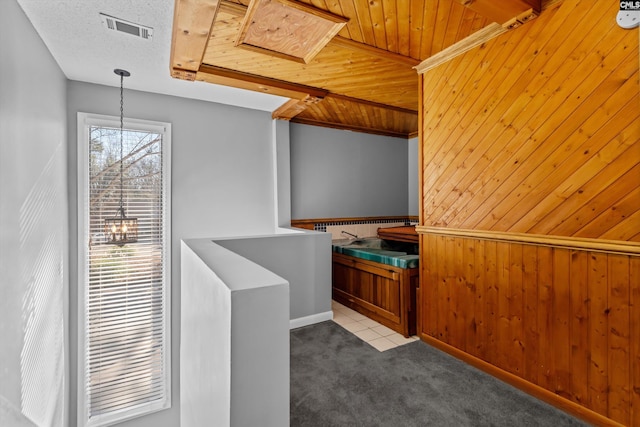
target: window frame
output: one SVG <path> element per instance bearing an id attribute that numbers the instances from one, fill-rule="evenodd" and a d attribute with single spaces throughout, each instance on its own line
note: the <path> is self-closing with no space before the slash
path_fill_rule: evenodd
<path id="1" fill-rule="evenodd" d="M 77 262 L 78 320 L 77 351 L 77 409 L 78 425 L 84 427 L 106 426 L 171 408 L 171 395 L 172 391 L 171 378 L 171 256 L 172 249 L 171 236 L 171 123 L 126 118 L 122 121 L 124 129 L 147 131 L 163 134 L 162 149 L 163 186 L 162 190 L 164 223 L 162 232 L 164 249 L 163 259 L 164 267 L 163 281 L 165 285 L 164 312 L 164 366 L 165 401 L 163 401 L 101 415 L 90 420 L 88 416 L 88 397 L 85 392 L 87 379 L 85 375 L 85 354 L 87 350 L 86 331 L 86 309 L 85 302 L 89 271 L 87 259 L 89 240 L 88 218 L 89 182 L 89 130 L 91 126 L 120 128 L 120 117 L 77 112 L 77 245 L 78 249 Z"/>

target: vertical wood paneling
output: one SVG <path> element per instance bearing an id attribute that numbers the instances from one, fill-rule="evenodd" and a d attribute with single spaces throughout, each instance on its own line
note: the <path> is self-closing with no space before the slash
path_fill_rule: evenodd
<path id="1" fill-rule="evenodd" d="M 523 284 L 522 282 L 524 305 L 523 327 L 524 343 L 524 352 L 527 356 L 524 364 L 522 377 L 530 382 L 537 383 L 540 364 L 540 356 L 539 352 L 540 342 L 540 332 L 537 321 L 539 296 L 538 295 L 538 255 L 536 246 L 523 246 Z"/>
<path id="2" fill-rule="evenodd" d="M 511 352 L 510 333 L 509 304 L 509 300 L 511 292 L 510 273 L 511 273 L 509 251 L 503 249 L 502 244 L 498 244 L 496 248 L 496 276 L 495 280 L 497 295 L 497 307 L 495 315 L 497 324 L 496 333 L 497 334 L 496 345 L 499 350 L 496 355 L 496 361 L 508 371 L 513 373 L 514 369 L 512 367 L 514 363 Z"/>
<path id="3" fill-rule="evenodd" d="M 452 343 L 449 335 L 450 331 L 454 324 L 449 321 L 449 313 L 451 309 L 449 302 L 451 298 L 450 294 L 451 290 L 451 277 L 454 276 L 450 273 L 453 263 L 452 252 L 450 252 L 451 247 L 448 243 L 452 241 L 447 238 L 443 236 L 438 239 L 438 252 L 437 256 L 442 261 L 438 263 L 438 275 L 440 287 L 439 298 L 441 309 L 439 312 L 438 324 L 443 326 L 439 328 L 441 340 L 447 343 Z"/>
<path id="4" fill-rule="evenodd" d="M 608 406 L 607 378 L 608 366 L 608 318 L 609 306 L 607 285 L 608 273 L 607 255 L 594 253 L 589 255 L 588 268 L 589 324 L 588 336 L 590 356 L 587 380 L 588 388 L 588 397 L 587 406 L 598 413 L 607 414 Z"/>
<path id="5" fill-rule="evenodd" d="M 630 316 L 630 351 L 631 385 L 630 389 L 631 395 L 631 416 L 631 425 L 640 425 L 640 338 L 640 306 L 640 257 L 630 259 L 630 265 L 629 280 L 631 284 L 630 295 L 630 305 L 631 309 Z"/>
<path id="6" fill-rule="evenodd" d="M 583 404 L 587 401 L 588 391 L 588 383 L 585 379 L 588 375 L 589 350 L 588 329 L 589 318 L 588 307 L 589 300 L 588 291 L 588 253 L 583 251 L 572 251 L 570 265 L 570 321 L 569 326 L 571 379 L 568 398 L 579 404 Z"/>
<path id="7" fill-rule="evenodd" d="M 422 330 L 429 335 L 436 337 L 438 336 L 438 319 L 439 315 L 438 294 L 438 273 L 437 250 L 437 237 L 433 235 L 421 236 L 423 240 L 421 248 L 426 257 L 435 260 L 431 263 L 421 263 L 421 294 L 425 303 L 422 307 L 421 312 L 423 316 L 422 325 Z"/>
<path id="8" fill-rule="evenodd" d="M 630 338 L 629 334 L 630 328 L 630 313 L 629 300 L 630 294 L 629 271 L 629 261 L 628 257 L 617 255 L 609 255 L 608 262 L 609 324 L 609 347 L 608 351 L 609 361 L 608 390 L 608 413 L 609 417 L 625 425 L 629 425 L 630 419 L 630 386 L 629 382 L 630 374 Z"/>
<path id="9" fill-rule="evenodd" d="M 537 305 L 538 311 L 536 317 L 539 337 L 538 358 L 539 362 L 538 379 L 537 384 L 551 391 L 555 390 L 554 378 L 555 368 L 552 338 L 554 329 L 553 320 L 554 295 L 553 290 L 553 252 L 551 248 L 543 247 L 538 248 L 538 281 L 537 285 L 538 301 Z"/>
<path id="10" fill-rule="evenodd" d="M 553 265 L 553 326 L 551 335 L 553 344 L 552 355 L 554 360 L 555 376 L 555 386 L 552 391 L 564 397 L 569 397 L 570 379 L 570 350 L 569 337 L 570 333 L 569 324 L 570 290 L 569 255 L 569 250 L 554 250 Z"/>
<path id="11" fill-rule="evenodd" d="M 483 307 L 485 323 L 484 337 L 485 341 L 485 360 L 490 361 L 495 360 L 501 349 L 497 348 L 498 334 L 498 302 L 497 273 L 497 243 L 492 241 L 487 241 L 484 246 L 485 260 L 484 282 L 485 288 L 485 306 Z"/>
<path id="12" fill-rule="evenodd" d="M 474 246 L 475 250 L 474 269 L 475 275 L 472 282 L 475 286 L 475 302 L 473 306 L 473 317 L 475 321 L 475 348 L 469 348 L 469 352 L 476 355 L 481 359 L 487 360 L 487 348 L 488 344 L 487 335 L 487 328 L 485 310 L 487 296 L 486 287 L 486 278 L 485 273 L 486 269 L 485 240 L 476 240 Z"/>
<path id="13" fill-rule="evenodd" d="M 428 234 L 423 237 L 430 249 L 421 254 L 422 272 L 429 271 L 429 280 L 422 280 L 420 308 L 423 325 L 421 335 L 433 337 L 501 369 L 624 425 L 639 425 L 637 403 L 640 397 L 640 256 L 626 255 L 495 240 L 433 235 Z"/>
<path id="14" fill-rule="evenodd" d="M 476 260 L 475 246 L 476 242 L 471 240 L 466 240 L 462 242 L 462 267 L 461 272 L 463 291 L 458 310 L 463 316 L 464 322 L 465 344 L 464 351 L 472 351 L 477 347 L 476 326 L 476 320 L 474 314 L 474 307 L 476 300 L 476 287 L 474 283 L 475 271 L 475 258 Z"/>
<path id="15" fill-rule="evenodd" d="M 509 330 L 510 358 L 512 361 L 512 368 L 514 373 L 519 376 L 522 376 L 524 371 L 524 360 L 523 356 L 524 346 L 523 303 L 524 294 L 523 287 L 524 274 L 523 257 L 523 248 L 520 246 L 510 246 L 510 284 L 509 307 Z"/>
<path id="16" fill-rule="evenodd" d="M 466 348 L 466 338 L 465 311 L 465 300 L 468 290 L 465 277 L 464 260 L 464 241 L 451 239 L 452 249 L 453 271 L 450 298 L 450 303 L 452 308 L 451 315 L 449 320 L 453 330 L 452 335 L 458 338 L 455 345 L 459 348 Z"/>

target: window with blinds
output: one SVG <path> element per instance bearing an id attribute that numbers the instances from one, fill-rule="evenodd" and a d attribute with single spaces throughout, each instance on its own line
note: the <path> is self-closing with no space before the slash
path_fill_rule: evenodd
<path id="1" fill-rule="evenodd" d="M 83 405 L 80 409 L 86 426 L 101 426 L 170 407 L 169 273 L 170 269 L 169 218 L 169 136 L 166 123 L 162 125 L 125 121 L 121 148 L 119 121 L 98 120 L 87 117 L 85 121 L 85 140 L 84 209 L 78 209 L 84 216 L 84 232 L 80 233 L 85 240 L 82 264 L 84 279 L 80 300 L 83 323 L 79 346 L 81 355 Z M 104 220 L 115 217 L 121 204 L 128 217 L 138 218 L 137 242 L 118 245 L 111 244 Z"/>

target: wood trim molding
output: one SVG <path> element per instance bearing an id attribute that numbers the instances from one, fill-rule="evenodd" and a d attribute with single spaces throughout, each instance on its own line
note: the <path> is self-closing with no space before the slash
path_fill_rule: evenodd
<path id="1" fill-rule="evenodd" d="M 471 35 L 428 58 L 414 68 L 420 75 L 482 44 L 508 31 L 508 29 L 497 23 L 492 23 Z"/>
<path id="2" fill-rule="evenodd" d="M 291 225 L 294 226 L 307 224 L 326 223 L 338 223 L 347 222 L 370 221 L 389 221 L 389 222 L 405 220 L 408 219 L 412 221 L 417 220 L 417 216 L 409 215 L 404 216 L 385 216 L 363 217 L 355 217 L 333 218 L 325 218 L 303 219 L 291 219 Z"/>
<path id="3" fill-rule="evenodd" d="M 505 382 L 510 384 L 529 394 L 550 404 L 583 420 L 591 424 L 601 426 L 622 426 L 622 425 L 587 408 L 560 396 L 546 389 L 501 369 L 493 365 L 445 343 L 427 334 L 420 333 L 421 340 L 434 347 Z"/>
<path id="4" fill-rule="evenodd" d="M 616 253 L 631 256 L 640 256 L 640 243 L 634 242 L 617 241 L 588 238 L 582 238 L 507 232 L 473 230 L 426 226 L 416 226 L 416 230 L 418 234 L 432 234 L 468 238 L 508 242 L 513 242 L 544 246 L 612 253 Z"/>

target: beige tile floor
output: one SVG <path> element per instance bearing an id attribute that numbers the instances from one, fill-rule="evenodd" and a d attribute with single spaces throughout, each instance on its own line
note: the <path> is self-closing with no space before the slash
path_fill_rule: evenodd
<path id="1" fill-rule="evenodd" d="M 333 321 L 341 326 L 381 352 L 418 340 L 417 336 L 406 338 L 402 335 L 383 325 L 337 302 L 332 300 Z"/>

